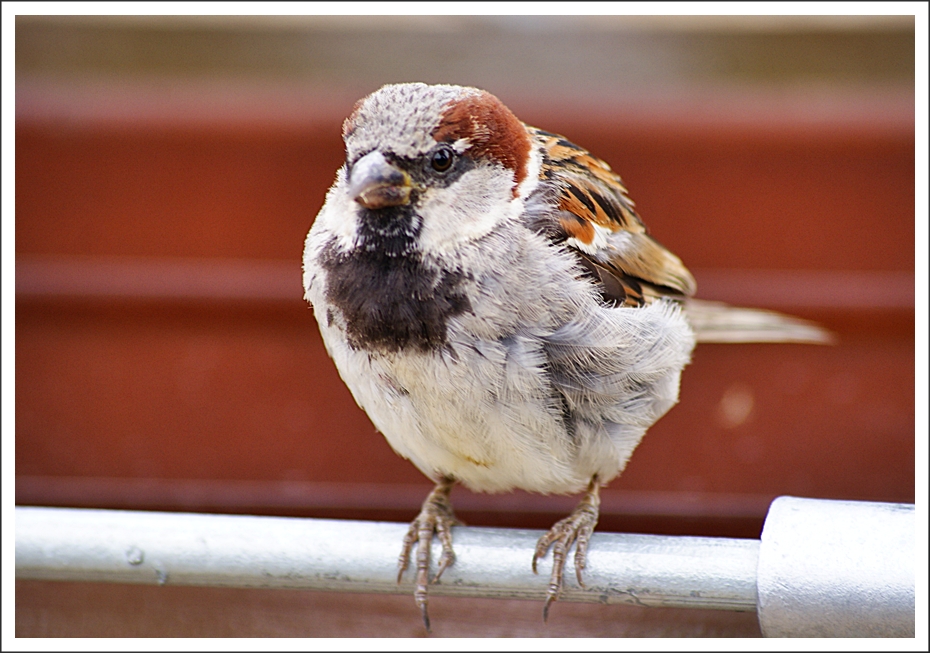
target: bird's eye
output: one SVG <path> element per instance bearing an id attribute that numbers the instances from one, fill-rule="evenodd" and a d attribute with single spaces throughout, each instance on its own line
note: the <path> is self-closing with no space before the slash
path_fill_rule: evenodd
<path id="1" fill-rule="evenodd" d="M 438 172 L 445 172 L 450 169 L 454 161 L 454 153 L 451 148 L 447 146 L 443 146 L 436 150 L 432 155 L 430 160 L 430 164 L 433 169 Z"/>

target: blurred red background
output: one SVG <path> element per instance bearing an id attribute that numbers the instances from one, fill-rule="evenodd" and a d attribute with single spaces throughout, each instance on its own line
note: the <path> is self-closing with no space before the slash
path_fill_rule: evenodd
<path id="1" fill-rule="evenodd" d="M 348 108 L 304 126 L 71 125 L 20 117 L 17 127 L 17 499 L 21 503 L 159 508 L 366 516 L 388 509 L 399 520 L 421 500 L 407 485 L 429 485 L 411 465 L 394 455 L 353 402 L 322 347 L 312 313 L 301 298 L 301 243 L 343 156 L 338 126 Z M 622 173 L 651 231 L 696 271 L 700 296 L 781 309 L 819 321 L 838 333 L 838 345 L 701 345 L 683 378 L 680 404 L 652 430 L 608 495 L 615 503 L 613 527 L 756 536 L 769 499 L 777 495 L 913 501 L 913 201 L 913 135 L 905 116 L 875 115 L 877 127 L 851 124 L 810 131 L 788 124 L 696 129 L 647 119 L 612 125 L 540 111 L 533 121 L 589 145 Z M 466 510 L 551 512 L 539 518 L 518 514 L 470 516 L 482 522 L 541 525 L 571 504 L 569 500 L 466 498 Z M 334 483 L 362 484 L 372 495 L 353 490 L 341 499 Z"/>
<path id="2" fill-rule="evenodd" d="M 164 86 L 162 82 L 81 84 L 18 79 L 16 144 L 16 504 L 224 512 L 411 520 L 431 485 L 412 465 L 395 455 L 352 400 L 322 346 L 312 312 L 301 297 L 301 254 L 304 237 L 343 158 L 340 125 L 355 99 L 378 85 L 324 93 L 241 84 L 231 93 L 195 83 Z M 776 495 L 914 502 L 914 95 L 896 87 L 823 93 L 803 88 L 734 93 L 644 94 L 642 99 L 541 98 L 523 89 L 490 88 L 526 122 L 563 134 L 608 161 L 622 175 L 649 230 L 693 269 L 702 298 L 772 308 L 818 321 L 836 333 L 837 345 L 701 345 L 683 376 L 680 404 L 650 430 L 623 475 L 604 492 L 600 530 L 758 537 L 768 504 Z M 547 527 L 570 510 L 576 497 L 473 495 L 460 487 L 452 495 L 458 514 L 470 525 Z"/>

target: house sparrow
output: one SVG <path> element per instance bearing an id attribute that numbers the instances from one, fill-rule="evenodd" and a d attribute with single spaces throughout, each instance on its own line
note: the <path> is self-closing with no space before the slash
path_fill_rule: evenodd
<path id="1" fill-rule="evenodd" d="M 806 323 L 776 314 L 690 300 L 697 285 L 681 260 L 648 235 L 620 179 L 607 164 L 561 136 L 523 124 L 497 97 L 477 88 L 411 83 L 388 85 L 359 101 L 342 127 L 347 156 L 306 239 L 303 263 L 305 296 L 313 306 L 325 346 L 354 397 L 394 449 L 437 483 L 403 540 L 398 582 L 417 544 L 415 599 L 428 630 L 427 594 L 430 545 L 435 532 L 442 546 L 435 582 L 454 561 L 450 491 L 457 481 L 476 491 L 493 492 L 585 493 L 575 510 L 539 540 L 531 565 L 553 550 L 553 564 L 543 616 L 560 593 L 566 555 L 575 543 L 575 571 L 580 585 L 588 543 L 598 518 L 599 488 L 619 475 L 648 428 L 677 402 L 680 375 L 697 341 L 825 340 L 824 332 Z"/>

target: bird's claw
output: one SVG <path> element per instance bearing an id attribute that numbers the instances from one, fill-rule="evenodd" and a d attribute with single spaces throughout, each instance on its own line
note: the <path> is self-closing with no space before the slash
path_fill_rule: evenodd
<path id="1" fill-rule="evenodd" d="M 404 538 L 402 551 L 398 561 L 398 584 L 409 564 L 413 545 L 417 543 L 415 601 L 421 612 L 426 630 L 430 632 L 430 622 L 428 614 L 428 584 L 437 582 L 445 570 L 455 562 L 455 555 L 452 544 L 451 527 L 460 523 L 454 515 L 449 497 L 454 481 L 450 479 L 443 479 L 430 494 L 424 502 L 421 511 L 411 524 Z M 429 568 L 432 538 L 434 533 L 438 534 L 442 548 L 436 576 L 430 582 L 429 575 Z"/>
<path id="2" fill-rule="evenodd" d="M 548 619 L 550 605 L 557 600 L 562 590 L 565 559 L 573 543 L 577 543 L 574 560 L 576 579 L 581 587 L 585 587 L 582 576 L 586 563 L 586 558 L 589 541 L 598 519 L 599 509 L 599 486 L 595 477 L 590 484 L 584 497 L 569 516 L 559 521 L 545 534 L 538 540 L 532 561 L 533 572 L 537 573 L 537 561 L 545 556 L 551 546 L 553 554 L 553 565 L 543 611 L 544 622 Z"/>

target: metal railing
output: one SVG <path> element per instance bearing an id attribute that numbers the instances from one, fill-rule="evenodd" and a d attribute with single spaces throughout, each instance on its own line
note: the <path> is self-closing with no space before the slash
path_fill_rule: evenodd
<path id="1" fill-rule="evenodd" d="M 913 505 L 814 500 L 783 497 L 773 502 L 761 540 L 598 533 L 591 539 L 583 589 L 577 584 L 569 561 L 561 600 L 748 611 L 756 610 L 765 636 L 914 636 L 914 528 Z M 131 511 L 20 507 L 16 508 L 16 577 L 23 579 L 294 589 L 413 594 L 413 573 L 409 569 L 400 585 L 395 581 L 398 548 L 408 526 L 396 523 Z M 539 531 L 458 526 L 454 531 L 456 562 L 429 591 L 439 596 L 544 599 L 551 556 L 543 560 L 539 575 L 532 574 L 530 563 Z"/>

